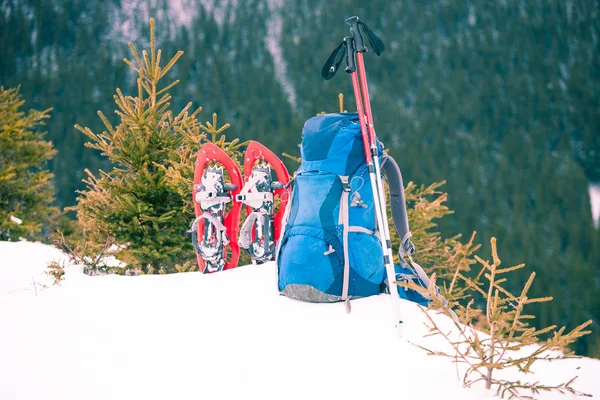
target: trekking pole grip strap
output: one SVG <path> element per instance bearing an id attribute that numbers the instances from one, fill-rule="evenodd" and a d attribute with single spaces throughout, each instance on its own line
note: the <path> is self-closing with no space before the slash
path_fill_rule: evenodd
<path id="1" fill-rule="evenodd" d="M 343 40 L 331 54 L 328 58 L 323 67 L 321 72 L 321 76 L 326 80 L 331 79 L 336 73 L 345 57 L 346 51 L 346 45 Z"/>

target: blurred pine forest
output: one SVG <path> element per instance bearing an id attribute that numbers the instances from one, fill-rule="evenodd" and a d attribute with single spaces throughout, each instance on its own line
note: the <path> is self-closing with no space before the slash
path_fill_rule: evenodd
<path id="1" fill-rule="evenodd" d="M 427 184 L 444 180 L 454 214 L 442 220 L 441 231 L 446 235 L 477 233 L 483 245 L 496 235 L 505 264 L 527 263 L 522 280 L 534 269 L 538 275 L 530 296 L 553 295 L 555 301 L 538 306 L 535 311 L 540 327 L 555 323 L 571 327 L 591 317 L 594 333 L 577 343 L 576 352 L 600 357 L 600 236 L 592 222 L 588 184 L 600 182 L 600 62 L 598 39 L 600 32 L 600 2 L 585 0 L 412 1 L 290 0 L 213 1 L 209 0 L 110 0 L 99 2 L 68 0 L 0 0 L 0 86 L 19 86 L 29 108 L 54 108 L 46 129 L 59 154 L 49 166 L 54 173 L 59 207 L 76 204 L 76 190 L 82 188 L 83 169 L 109 169 L 100 154 L 84 147 L 85 137 L 72 127 L 76 123 L 101 131 L 97 110 L 114 110 L 112 96 L 117 86 L 131 94 L 135 78 L 121 59 L 129 56 L 128 42 L 147 47 L 149 17 L 156 17 L 158 44 L 167 59 L 180 49 L 185 52 L 171 76 L 182 81 L 171 92 L 178 108 L 191 101 L 204 107 L 203 121 L 216 111 L 221 121 L 232 123 L 231 135 L 262 141 L 277 153 L 297 154 L 303 121 L 321 111 L 337 111 L 337 93 L 345 93 L 347 110 L 354 110 L 350 80 L 342 73 L 326 83 L 319 75 L 323 61 L 347 33 L 344 18 L 359 14 L 388 46 L 380 58 L 370 53 L 365 56 L 377 133 L 401 165 L 405 179 Z M 516 291 L 524 281 L 513 281 L 510 290 Z"/>

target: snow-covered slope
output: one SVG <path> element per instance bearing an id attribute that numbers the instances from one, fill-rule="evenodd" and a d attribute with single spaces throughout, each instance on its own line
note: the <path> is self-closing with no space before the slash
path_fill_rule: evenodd
<path id="1" fill-rule="evenodd" d="M 589 190 L 591 206 L 592 214 L 593 221 L 596 228 L 600 227 L 600 184 L 595 184 L 589 183 Z"/>
<path id="2" fill-rule="evenodd" d="M 406 325 L 406 339 L 398 339 L 392 326 L 390 299 L 385 295 L 352 301 L 352 314 L 346 314 L 342 304 L 309 304 L 299 302 L 277 295 L 275 265 L 250 266 L 211 275 L 190 273 L 162 276 L 86 276 L 76 267 L 68 268 L 65 281 L 59 286 L 42 287 L 46 262 L 63 257 L 57 249 L 37 243 L 0 243 L 0 399 L 144 399 L 365 399 L 388 398 L 411 399 L 483 399 L 493 397 L 482 388 L 464 389 L 457 377 L 456 366 L 446 359 L 429 356 L 409 342 L 444 347 L 436 338 L 425 339 L 424 315 L 419 306 L 403 302 Z M 600 360 L 579 359 L 537 365 L 536 375 L 525 378 L 551 382 L 577 376 L 576 389 L 599 396 Z M 560 394 L 543 394 L 542 399 L 568 399 Z M 447 322 L 443 316 L 434 316 L 439 324 Z"/>

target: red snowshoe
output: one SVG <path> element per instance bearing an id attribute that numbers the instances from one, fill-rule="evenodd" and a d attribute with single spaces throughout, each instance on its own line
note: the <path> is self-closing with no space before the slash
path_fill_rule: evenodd
<path id="1" fill-rule="evenodd" d="M 244 186 L 236 197 L 237 201 L 246 205 L 247 217 L 240 230 L 239 246 L 245 249 L 255 262 L 263 262 L 273 260 L 275 256 L 276 245 L 282 229 L 282 221 L 290 195 L 287 185 L 290 179 L 288 171 L 282 161 L 272 152 L 260 143 L 253 141 L 247 147 L 244 158 Z M 275 201 L 279 198 L 279 204 Z"/>
<path id="2" fill-rule="evenodd" d="M 223 150 L 211 143 L 205 143 L 198 153 L 195 167 L 193 193 L 194 208 L 196 218 L 191 226 L 192 240 L 196 253 L 200 272 L 209 273 L 235 268 L 239 259 L 238 228 L 240 212 L 240 203 L 233 200 L 239 192 L 242 185 L 242 177 L 236 164 Z"/>

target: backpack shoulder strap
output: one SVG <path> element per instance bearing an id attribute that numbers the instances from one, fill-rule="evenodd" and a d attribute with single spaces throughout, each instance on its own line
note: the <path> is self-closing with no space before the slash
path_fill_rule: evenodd
<path id="1" fill-rule="evenodd" d="M 399 235 L 402 239 L 399 250 L 399 256 L 401 263 L 412 268 L 416 273 L 419 279 L 426 289 L 430 287 L 430 280 L 423 268 L 412 259 L 412 255 L 415 251 L 415 247 L 411 240 L 412 234 L 410 233 L 404 193 L 404 186 L 400 169 L 393 157 L 385 153 L 381 166 L 387 178 L 390 194 L 390 203 L 393 221 Z M 454 320 L 458 322 L 458 318 L 452 309 L 448 306 L 448 302 L 441 294 L 436 286 L 435 290 L 436 296 L 441 302 L 443 307 L 447 309 Z"/>
<path id="2" fill-rule="evenodd" d="M 386 153 L 383 158 L 381 167 L 387 178 L 390 194 L 390 204 L 393 221 L 401 241 L 399 252 L 400 259 L 404 261 L 404 257 L 413 253 L 415 248 L 410 239 L 412 235 L 409 228 L 402 175 L 399 167 L 394 158 Z"/>

